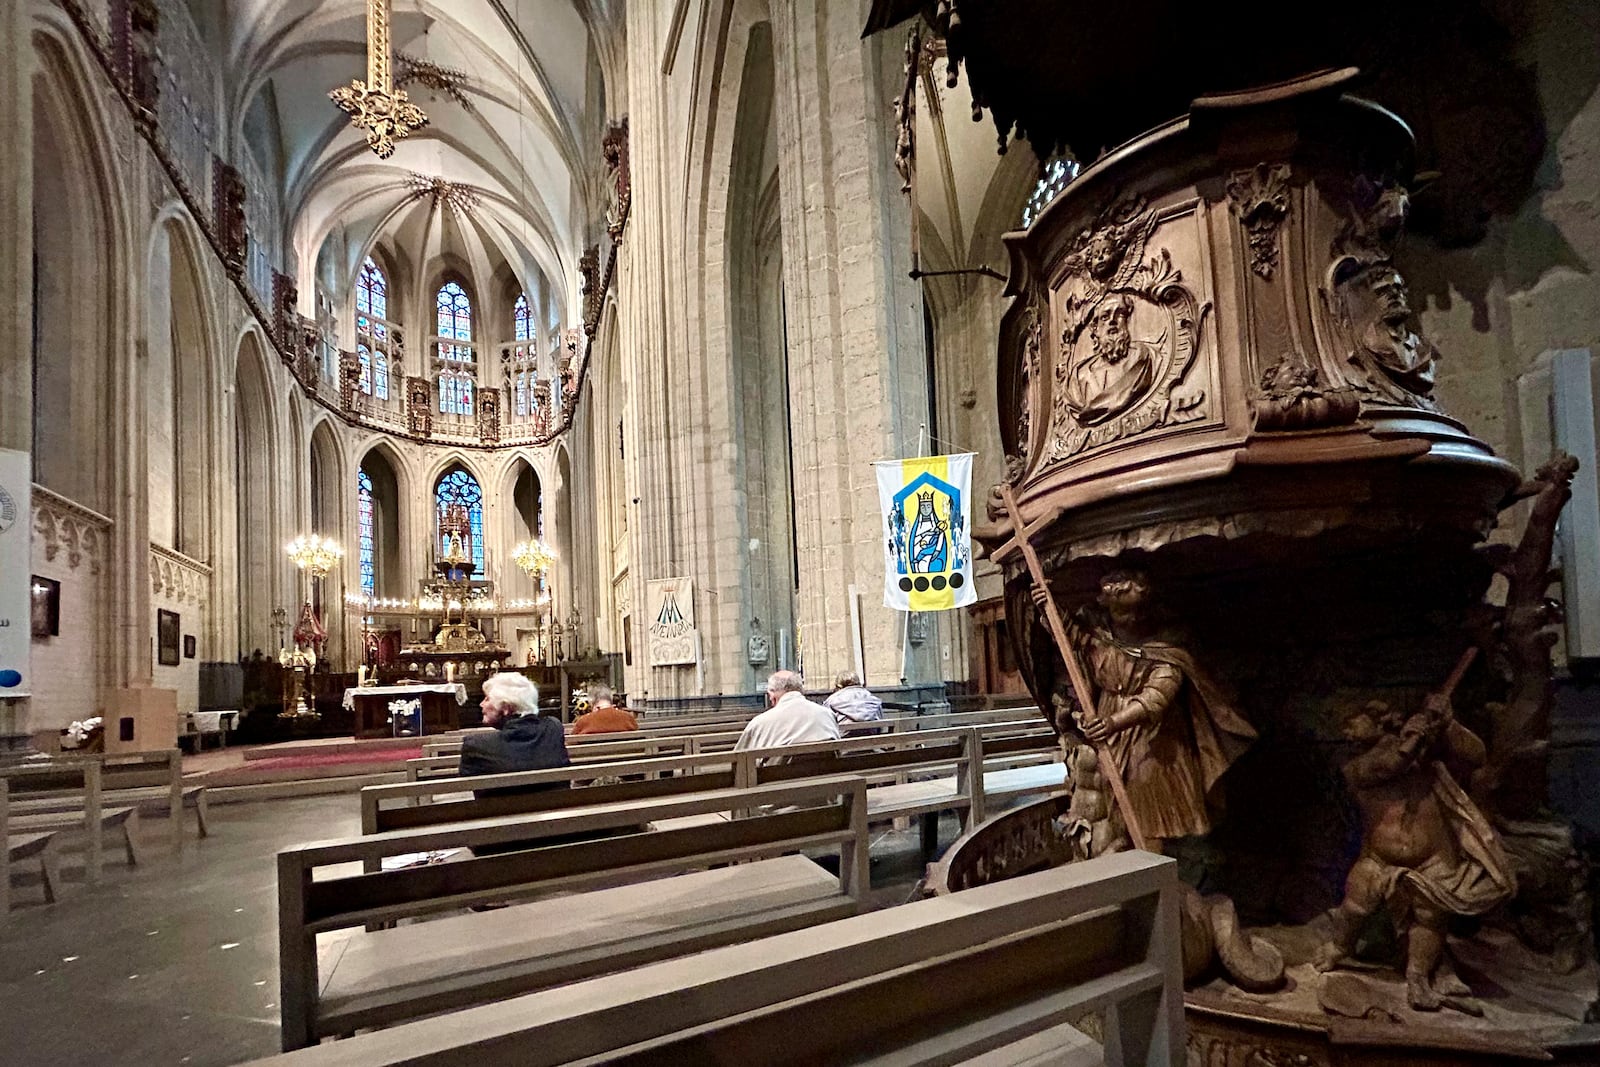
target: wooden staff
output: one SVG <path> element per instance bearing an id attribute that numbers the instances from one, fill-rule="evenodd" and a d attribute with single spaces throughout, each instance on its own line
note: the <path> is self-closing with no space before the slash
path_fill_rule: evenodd
<path id="1" fill-rule="evenodd" d="M 1012 487 L 1003 481 L 999 487 L 1004 501 L 1012 519 L 1016 542 L 1023 553 L 1034 587 L 1041 592 L 1047 623 L 1064 661 L 1078 702 L 1088 717 L 1096 717 L 1092 690 L 1075 651 L 1067 637 L 1064 625 L 1047 583 L 1039 560 L 1025 529 Z M 1145 839 L 1137 817 L 1128 799 L 1123 778 L 1107 744 L 1090 742 L 1097 755 L 1101 772 L 1110 784 L 1112 792 L 1134 846 L 1145 850 Z"/>
<path id="2" fill-rule="evenodd" d="M 1436 694 L 1446 699 L 1451 699 L 1455 690 L 1474 661 L 1480 651 L 1476 645 L 1471 645 L 1463 652 L 1456 665 Z"/>

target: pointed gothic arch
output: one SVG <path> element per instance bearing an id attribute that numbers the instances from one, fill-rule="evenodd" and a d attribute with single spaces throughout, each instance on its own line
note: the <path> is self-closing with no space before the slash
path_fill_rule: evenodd
<path id="1" fill-rule="evenodd" d="M 276 461 L 279 444 L 278 424 L 269 385 L 270 381 L 264 348 L 258 333 L 251 328 L 240 341 L 236 363 L 235 394 L 235 477 L 237 505 L 239 637 L 241 650 L 275 651 L 278 642 L 272 631 L 272 609 L 292 607 L 283 601 L 284 591 L 281 526 L 279 520 L 280 489 Z"/>

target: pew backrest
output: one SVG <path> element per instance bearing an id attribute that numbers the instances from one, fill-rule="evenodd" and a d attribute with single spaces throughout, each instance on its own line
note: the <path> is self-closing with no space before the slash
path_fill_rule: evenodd
<path id="1" fill-rule="evenodd" d="M 956 779 L 955 806 L 970 806 L 980 819 L 984 811 L 981 768 L 989 761 L 1015 755 L 1047 759 L 1054 753 L 1054 735 L 1037 724 L 1021 732 L 990 739 L 977 726 L 872 737 L 855 737 L 782 748 L 694 754 L 576 765 L 565 768 L 482 776 L 418 779 L 401 784 L 369 786 L 360 791 L 363 834 L 451 824 L 470 820 L 685 794 L 725 788 L 742 788 L 842 774 L 860 775 L 871 781 L 902 780 L 911 775 L 951 773 Z M 436 799 L 469 791 L 475 794 L 472 798 Z M 577 785 L 598 778 L 603 784 Z"/>
<path id="2" fill-rule="evenodd" d="M 615 973 L 260 1061 L 285 1067 L 445 1067 L 451 1065 L 549 1067 L 577 1062 L 724 1063 L 758 1062 L 775 1067 L 828 1062 L 913 1065 L 967 1062 L 1087 1063 L 1098 1059 L 1063 1052 L 1094 1047 L 1063 1022 L 1096 1009 L 1104 1022 L 1103 1062 L 1113 1067 L 1180 1067 L 1186 1060 L 1175 861 L 1141 852 L 1124 852 L 922 901 Z"/>
<path id="3" fill-rule="evenodd" d="M 360 792 L 362 834 L 369 834 L 502 816 L 735 787 L 737 783 L 732 753 L 710 753 L 657 757 L 483 776 L 436 778 L 365 787 Z M 475 794 L 471 799 L 439 800 L 435 798 L 468 792 Z M 569 787 L 600 778 L 604 784 Z M 502 790 L 526 790 L 509 794 Z"/>

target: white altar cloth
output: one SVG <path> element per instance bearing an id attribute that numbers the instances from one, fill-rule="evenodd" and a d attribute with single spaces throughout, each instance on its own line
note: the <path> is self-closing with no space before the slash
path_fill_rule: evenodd
<path id="1" fill-rule="evenodd" d="M 462 683 L 439 683 L 437 684 L 418 684 L 353 688 L 346 688 L 342 703 L 345 710 L 354 710 L 355 695 L 374 696 L 410 697 L 426 693 L 449 693 L 454 694 L 457 704 L 464 706 L 467 702 L 467 691 Z"/>

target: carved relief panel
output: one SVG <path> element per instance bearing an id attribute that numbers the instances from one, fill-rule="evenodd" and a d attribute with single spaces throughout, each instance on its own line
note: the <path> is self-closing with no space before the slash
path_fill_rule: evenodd
<path id="1" fill-rule="evenodd" d="M 430 379 L 420 376 L 407 376 L 406 381 L 406 402 L 408 429 L 413 434 L 425 437 L 431 435 L 433 393 Z"/>
<path id="2" fill-rule="evenodd" d="M 500 440 L 500 407 L 501 393 L 495 389 L 482 389 L 478 394 L 477 422 L 479 438 L 485 444 L 498 444 Z"/>
<path id="3" fill-rule="evenodd" d="M 340 399 L 342 409 L 347 412 L 355 412 L 362 394 L 360 388 L 361 368 L 358 355 L 353 351 L 341 351 L 339 355 Z"/>
<path id="4" fill-rule="evenodd" d="M 1328 339 L 1326 346 L 1338 361 L 1338 371 L 1366 404 L 1413 407 L 1430 411 L 1440 410 L 1432 395 L 1438 350 L 1423 335 L 1403 276 L 1396 269 L 1392 257 L 1411 207 L 1406 189 L 1390 178 L 1358 175 L 1347 181 L 1326 181 L 1321 190 L 1325 200 L 1324 226 L 1338 225 L 1326 248 L 1320 291 Z"/>
<path id="5" fill-rule="evenodd" d="M 1211 357 L 1206 331 L 1211 305 L 1199 287 L 1201 251 L 1194 205 L 1163 216 L 1141 199 L 1113 204 L 1071 243 L 1060 278 L 1052 285 L 1052 329 L 1040 337 L 1040 348 L 1048 351 L 1050 408 L 1043 458 L 1048 465 L 1125 439 L 1210 418 L 1217 407 L 1210 401 Z M 1032 419 L 1031 405 L 1023 410 Z"/>

